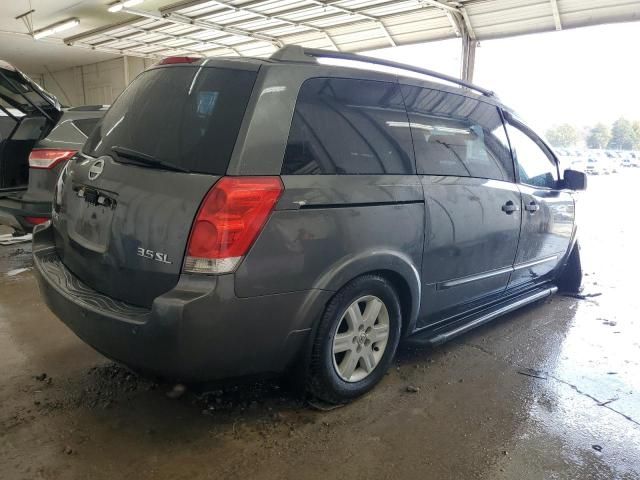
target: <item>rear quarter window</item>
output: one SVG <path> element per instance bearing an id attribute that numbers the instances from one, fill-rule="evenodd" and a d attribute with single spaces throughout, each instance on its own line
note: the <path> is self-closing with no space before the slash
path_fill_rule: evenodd
<path id="1" fill-rule="evenodd" d="M 53 142 L 63 144 L 70 144 L 77 145 L 78 149 L 86 140 L 88 136 L 78 128 L 73 120 L 63 117 L 61 121 L 57 124 L 42 143 L 50 144 Z"/>
<path id="2" fill-rule="evenodd" d="M 315 78 L 304 81 L 298 96 L 283 162 L 282 174 L 300 175 L 309 174 L 404 174 L 415 173 L 410 132 L 408 128 L 408 120 L 399 86 L 393 83 L 367 80 L 328 78 Z"/>

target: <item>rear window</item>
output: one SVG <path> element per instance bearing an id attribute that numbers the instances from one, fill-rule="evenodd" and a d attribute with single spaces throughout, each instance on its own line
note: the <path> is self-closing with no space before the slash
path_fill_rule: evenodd
<path id="1" fill-rule="evenodd" d="M 218 175 L 225 174 L 257 72 L 222 68 L 187 66 L 152 69 L 140 75 L 117 99 L 90 136 L 82 151 L 91 156 L 111 155 L 115 157 L 111 150 L 113 146 L 124 147 L 191 171 Z"/>

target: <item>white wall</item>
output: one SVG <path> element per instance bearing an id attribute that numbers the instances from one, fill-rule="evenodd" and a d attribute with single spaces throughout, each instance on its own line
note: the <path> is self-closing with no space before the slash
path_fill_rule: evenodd
<path id="1" fill-rule="evenodd" d="M 30 75 L 35 81 L 39 82 L 42 87 L 56 96 L 63 105 L 76 106 L 88 104 L 111 104 L 116 97 L 121 93 L 127 84 L 143 71 L 156 62 L 148 59 L 133 57 L 123 57 L 115 59 L 43 74 Z"/>

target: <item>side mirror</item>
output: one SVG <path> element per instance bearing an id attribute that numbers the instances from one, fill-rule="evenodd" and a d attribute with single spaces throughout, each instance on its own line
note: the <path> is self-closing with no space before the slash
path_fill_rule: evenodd
<path id="1" fill-rule="evenodd" d="M 582 190 L 586 190 L 587 186 L 587 176 L 584 172 L 568 169 L 564 171 L 563 187 L 569 189 L 578 191 Z"/>

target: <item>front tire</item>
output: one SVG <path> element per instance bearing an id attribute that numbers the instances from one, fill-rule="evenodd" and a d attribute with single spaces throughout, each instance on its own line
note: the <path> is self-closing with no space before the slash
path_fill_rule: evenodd
<path id="1" fill-rule="evenodd" d="M 354 279 L 339 291 L 328 304 L 319 325 L 312 349 L 311 361 L 307 381 L 307 391 L 317 398 L 332 404 L 344 403 L 360 396 L 373 388 L 383 377 L 394 358 L 400 338 L 402 321 L 400 305 L 397 293 L 391 284 L 382 276 L 370 274 Z"/>
<path id="2" fill-rule="evenodd" d="M 569 293 L 579 293 L 583 276 L 580 255 L 580 248 L 578 242 L 576 242 L 569 256 L 569 258 L 563 270 L 558 277 L 557 285 L 560 292 Z"/>

